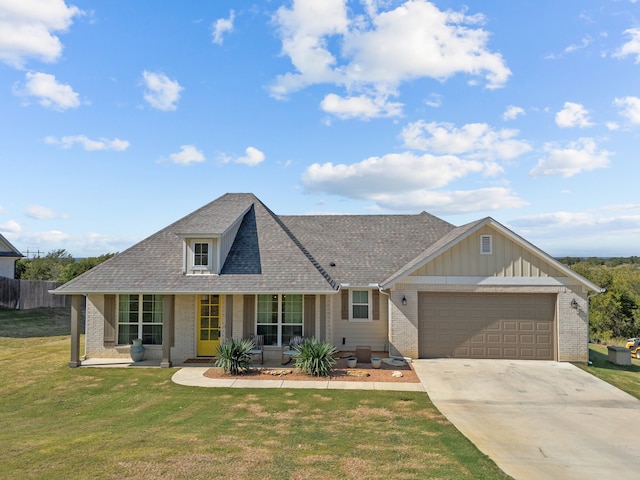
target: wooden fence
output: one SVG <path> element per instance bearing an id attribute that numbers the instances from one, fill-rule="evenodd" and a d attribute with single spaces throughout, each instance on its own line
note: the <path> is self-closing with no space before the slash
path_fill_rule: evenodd
<path id="1" fill-rule="evenodd" d="M 46 307 L 71 307 L 71 296 L 52 295 L 48 292 L 63 284 L 62 282 L 26 280 L 17 280 L 5 277 L 0 277 L 0 306 L 10 308 L 25 310 Z"/>

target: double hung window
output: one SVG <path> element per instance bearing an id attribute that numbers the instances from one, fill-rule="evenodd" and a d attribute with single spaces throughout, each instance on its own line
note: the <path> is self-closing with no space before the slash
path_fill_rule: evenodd
<path id="1" fill-rule="evenodd" d="M 264 335 L 264 345 L 286 345 L 292 337 L 303 335 L 303 295 L 289 294 L 282 295 L 276 294 L 262 294 L 257 296 L 257 335 Z"/>
<path id="2" fill-rule="evenodd" d="M 211 241 L 202 241 L 194 240 L 191 244 L 191 257 L 192 255 L 191 268 L 194 270 L 211 270 L 212 266 L 212 252 L 213 250 Z"/>
<path id="3" fill-rule="evenodd" d="M 120 295 L 118 303 L 118 344 L 123 345 L 131 344 L 133 339 L 142 338 L 143 344 L 154 345 L 162 345 L 162 333 L 163 299 L 162 295 L 146 295 L 131 294 L 129 295 Z"/>
<path id="4" fill-rule="evenodd" d="M 352 290 L 351 301 L 351 319 L 355 321 L 365 321 L 370 320 L 369 290 Z"/>

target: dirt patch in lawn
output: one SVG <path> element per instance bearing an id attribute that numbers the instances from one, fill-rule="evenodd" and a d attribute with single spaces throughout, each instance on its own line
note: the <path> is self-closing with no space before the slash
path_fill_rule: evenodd
<path id="1" fill-rule="evenodd" d="M 402 362 L 393 362 L 389 359 L 383 359 L 380 369 L 373 368 L 371 363 L 358 363 L 356 368 L 348 368 L 346 358 L 339 358 L 331 373 L 329 380 L 341 381 L 419 383 L 420 381 L 410 363 Z M 210 378 L 245 378 L 255 380 L 266 380 L 281 379 L 301 381 L 320 380 L 325 378 L 312 376 L 292 367 L 285 366 L 283 367 L 272 367 L 252 368 L 247 372 L 235 377 L 229 374 L 225 374 L 221 368 L 209 368 L 203 376 Z"/>

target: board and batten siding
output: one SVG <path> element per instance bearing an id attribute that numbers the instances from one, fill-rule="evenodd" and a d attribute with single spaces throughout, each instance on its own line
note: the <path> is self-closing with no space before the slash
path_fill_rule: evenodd
<path id="1" fill-rule="evenodd" d="M 490 226 L 486 226 L 453 246 L 431 261 L 416 270 L 409 276 L 489 276 L 512 277 L 566 277 L 559 270 Z M 480 238 L 484 235 L 492 235 L 493 246 L 491 254 L 480 254 Z"/>

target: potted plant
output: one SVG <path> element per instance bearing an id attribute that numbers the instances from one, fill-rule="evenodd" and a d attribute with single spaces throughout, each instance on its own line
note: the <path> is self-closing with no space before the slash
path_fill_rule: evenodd
<path id="1" fill-rule="evenodd" d="M 371 360 L 372 368 L 377 369 L 381 368 L 381 361 L 382 361 L 380 357 L 371 357 Z"/>
<path id="2" fill-rule="evenodd" d="M 347 357 L 347 364 L 348 368 L 355 368 L 357 365 L 357 357 L 353 356 L 349 356 L 351 357 Z"/>

